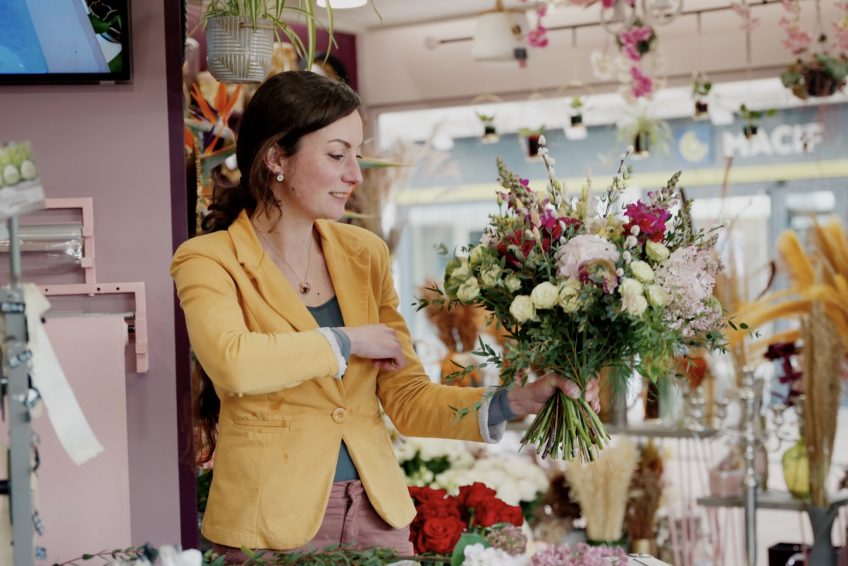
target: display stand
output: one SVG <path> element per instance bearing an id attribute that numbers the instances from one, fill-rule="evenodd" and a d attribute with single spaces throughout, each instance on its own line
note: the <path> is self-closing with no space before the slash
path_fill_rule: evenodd
<path id="1" fill-rule="evenodd" d="M 21 253 L 18 236 L 18 218 L 14 216 L 8 219 L 8 227 L 10 238 L 10 286 L 0 290 L 0 309 L 4 322 L 3 388 L 6 392 L 5 399 L 0 398 L 0 404 L 7 403 L 10 435 L 9 476 L 2 491 L 10 497 L 14 566 L 34 566 L 34 518 L 31 485 L 31 462 L 30 397 L 29 362 L 31 354 L 28 348 L 28 336 L 24 297 L 21 285 Z"/>

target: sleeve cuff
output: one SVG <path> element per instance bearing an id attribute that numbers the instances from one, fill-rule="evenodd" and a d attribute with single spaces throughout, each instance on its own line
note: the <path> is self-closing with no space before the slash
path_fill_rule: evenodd
<path id="1" fill-rule="evenodd" d="M 316 329 L 328 342 L 337 360 L 339 368 L 338 372 L 334 375 L 335 379 L 341 379 L 346 370 L 347 364 L 345 357 L 342 354 L 340 344 L 333 331 L 330 328 L 323 327 Z"/>
<path id="2" fill-rule="evenodd" d="M 488 386 L 481 400 L 481 404 L 478 410 L 478 424 L 483 441 L 488 444 L 496 444 L 503 438 L 506 428 L 506 421 L 493 425 L 489 425 L 489 413 L 492 400 L 498 388 Z"/>

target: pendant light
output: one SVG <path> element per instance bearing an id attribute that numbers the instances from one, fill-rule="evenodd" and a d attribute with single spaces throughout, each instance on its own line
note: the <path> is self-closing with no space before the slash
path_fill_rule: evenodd
<path id="1" fill-rule="evenodd" d="M 505 9 L 501 0 L 497 0 L 496 6 L 493 10 L 479 14 L 472 42 L 472 56 L 474 60 L 484 62 L 507 63 L 516 61 L 523 62 L 527 57 L 527 49 L 525 44 L 526 32 L 529 28 L 526 16 L 523 10 L 509 10 Z"/>

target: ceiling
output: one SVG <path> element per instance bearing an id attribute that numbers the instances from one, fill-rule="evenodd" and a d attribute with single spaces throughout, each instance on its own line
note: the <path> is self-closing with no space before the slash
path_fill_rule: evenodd
<path id="1" fill-rule="evenodd" d="M 372 28 L 407 25 L 434 22 L 471 17 L 494 8 L 496 0 L 370 0 L 371 3 L 359 8 L 334 11 L 336 25 L 338 29 L 351 32 L 362 32 Z M 534 3 L 520 0 L 504 0 L 503 4 L 506 8 L 529 9 Z"/>

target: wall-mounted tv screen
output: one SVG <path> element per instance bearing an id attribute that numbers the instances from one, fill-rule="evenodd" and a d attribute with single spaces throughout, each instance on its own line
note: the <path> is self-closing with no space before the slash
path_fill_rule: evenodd
<path id="1" fill-rule="evenodd" d="M 0 84 L 63 83 L 129 82 L 131 76 L 130 0 L 0 0 Z"/>

